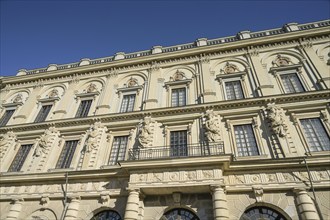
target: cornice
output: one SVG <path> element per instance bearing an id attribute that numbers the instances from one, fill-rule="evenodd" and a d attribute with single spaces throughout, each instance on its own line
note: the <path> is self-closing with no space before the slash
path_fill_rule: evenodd
<path id="1" fill-rule="evenodd" d="M 234 109 L 239 113 L 245 112 L 247 111 L 253 113 L 260 110 L 260 107 L 264 106 L 271 102 L 275 102 L 284 108 L 287 104 L 290 110 L 290 103 L 294 102 L 296 106 L 301 102 L 304 105 L 301 107 L 307 107 L 313 105 L 314 107 L 324 105 L 324 106 L 329 102 L 330 96 L 329 90 L 323 90 L 319 91 L 290 94 L 285 94 L 255 98 L 242 99 L 238 100 L 221 101 L 202 104 L 189 105 L 180 107 L 170 108 L 169 107 L 144 110 L 125 113 L 114 113 L 101 115 L 91 116 L 84 118 L 73 118 L 56 120 L 52 120 L 40 123 L 32 123 L 13 125 L 2 127 L 0 129 L 0 133 L 4 133 L 8 131 L 20 132 L 46 129 L 53 126 L 58 128 L 73 127 L 82 127 L 84 128 L 98 121 L 102 122 L 105 126 L 114 127 L 120 127 L 125 126 L 133 129 L 144 116 L 148 115 L 155 119 L 160 118 L 160 122 L 165 120 L 161 117 L 171 116 L 172 119 L 176 115 L 180 116 L 180 120 L 187 120 L 198 117 L 208 109 L 211 109 L 219 111 L 229 111 Z"/>
<path id="2" fill-rule="evenodd" d="M 258 38 L 254 38 L 246 39 L 230 42 L 223 44 L 208 45 L 170 52 L 155 54 L 120 60 L 116 60 L 106 63 L 100 63 L 72 68 L 70 69 L 55 70 L 50 72 L 45 72 L 34 74 L 20 76 L 2 77 L 2 84 L 31 83 L 36 83 L 34 82 L 40 79 L 59 78 L 70 78 L 70 76 L 75 74 L 78 75 L 114 75 L 115 72 L 125 71 L 132 69 L 141 68 L 146 70 L 150 68 L 155 61 L 161 66 L 169 63 L 176 62 L 181 60 L 188 61 L 190 60 L 195 62 L 199 60 L 201 54 L 209 55 L 213 56 L 235 52 L 246 52 L 247 48 L 265 46 L 275 44 L 279 44 L 283 45 L 286 42 L 292 43 L 296 40 L 312 38 L 318 36 L 328 36 L 330 32 L 328 26 L 317 28 L 274 35 L 265 36 Z"/>

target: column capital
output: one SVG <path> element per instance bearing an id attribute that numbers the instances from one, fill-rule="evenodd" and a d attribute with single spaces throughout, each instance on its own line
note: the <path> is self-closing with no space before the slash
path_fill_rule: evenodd
<path id="1" fill-rule="evenodd" d="M 70 202 L 78 201 L 82 200 L 81 199 L 80 195 L 72 194 L 74 195 L 68 195 L 68 200 L 69 198 Z"/>
<path id="2" fill-rule="evenodd" d="M 218 184 L 214 184 L 210 185 L 210 188 L 211 192 L 220 191 L 225 191 L 226 186 L 225 185 L 224 183 L 220 183 Z"/>
<path id="3" fill-rule="evenodd" d="M 11 198 L 13 199 L 11 200 L 13 204 L 16 204 L 24 202 L 24 198 L 20 197 L 13 197 L 15 198 Z"/>
<path id="4" fill-rule="evenodd" d="M 307 187 L 302 186 L 300 187 L 296 187 L 292 189 L 295 194 L 298 194 L 307 193 L 307 192 L 309 188 Z"/>
<path id="5" fill-rule="evenodd" d="M 140 194 L 141 192 L 140 188 L 130 187 L 126 188 L 126 190 L 130 193 L 135 193 L 133 192 L 138 193 Z"/>

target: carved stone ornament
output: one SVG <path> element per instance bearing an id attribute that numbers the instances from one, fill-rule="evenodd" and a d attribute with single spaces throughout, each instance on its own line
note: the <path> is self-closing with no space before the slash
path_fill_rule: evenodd
<path id="1" fill-rule="evenodd" d="M 44 206 L 45 207 L 48 205 L 50 200 L 48 196 L 42 196 L 40 201 L 40 205 Z"/>
<path id="2" fill-rule="evenodd" d="M 138 139 L 139 143 L 139 147 L 143 148 L 147 148 L 152 142 L 152 136 L 153 134 L 151 124 L 151 118 L 149 117 L 145 117 L 143 121 L 140 126 Z"/>
<path id="3" fill-rule="evenodd" d="M 172 195 L 174 203 L 174 205 L 180 205 L 181 203 L 181 193 L 179 192 L 174 192 Z"/>
<path id="4" fill-rule="evenodd" d="M 49 98 L 54 98 L 59 97 L 59 93 L 57 89 L 55 88 L 51 90 L 48 95 Z"/>
<path id="5" fill-rule="evenodd" d="M 102 126 L 101 122 L 97 122 L 93 124 L 87 132 L 88 137 L 87 137 L 85 149 L 86 152 L 90 152 L 95 149 L 97 148 L 98 144 L 98 139 L 100 136 L 101 135 L 100 128 L 102 128 Z"/>
<path id="6" fill-rule="evenodd" d="M 36 144 L 35 142 L 35 147 L 34 156 L 38 157 L 47 154 L 50 149 L 53 142 L 56 137 L 59 136 L 59 131 L 54 127 L 50 127 L 49 129 L 45 130 L 44 134 L 41 135 L 39 139 L 38 137 Z"/>
<path id="7" fill-rule="evenodd" d="M 232 64 L 228 62 L 227 62 L 223 70 L 223 71 L 225 74 L 229 74 L 237 72 L 239 72 L 239 71 L 238 67 L 234 64 Z"/>
<path id="8" fill-rule="evenodd" d="M 102 205 L 103 206 L 107 206 L 110 200 L 110 195 L 105 193 L 103 194 L 101 194 L 100 197 L 100 202 Z"/>
<path id="9" fill-rule="evenodd" d="M 131 77 L 128 81 L 127 83 L 127 87 L 130 88 L 131 87 L 138 86 L 138 80 L 135 78 Z"/>
<path id="10" fill-rule="evenodd" d="M 256 200 L 256 202 L 261 203 L 259 202 L 263 202 L 263 188 L 260 186 L 254 186 L 253 189 Z"/>
<path id="11" fill-rule="evenodd" d="M 285 124 L 283 113 L 282 109 L 272 103 L 271 103 L 267 105 L 267 117 L 270 122 L 271 128 L 274 133 L 278 136 L 280 137 L 284 137 L 287 136 L 286 129 L 287 131 L 287 128 Z"/>
<path id="12" fill-rule="evenodd" d="M 206 131 L 205 134 L 208 142 L 216 142 L 221 141 L 221 131 L 219 122 L 217 116 L 213 111 L 214 110 L 207 110 L 205 116 L 206 119 L 205 126 Z"/>
<path id="13" fill-rule="evenodd" d="M 178 81 L 186 79 L 186 78 L 185 74 L 181 71 L 177 70 L 171 78 L 170 76 L 170 81 Z"/>
<path id="14" fill-rule="evenodd" d="M 90 93 L 97 92 L 97 87 L 94 83 L 90 83 L 87 88 L 86 91 L 86 93 Z"/>
<path id="15" fill-rule="evenodd" d="M 280 55 L 277 55 L 276 59 L 272 62 L 273 66 L 279 67 L 286 66 L 292 64 L 292 62 L 290 58 L 286 57 L 284 57 L 279 54 Z"/>
<path id="16" fill-rule="evenodd" d="M 23 102 L 23 95 L 20 93 L 18 94 L 13 98 L 12 102 L 15 103 L 19 103 Z"/>
<path id="17" fill-rule="evenodd" d="M 13 145 L 17 140 L 16 136 L 13 131 L 9 131 L 5 134 L 1 134 L 0 137 L 0 160 L 3 157 L 7 150 L 9 146 Z"/>

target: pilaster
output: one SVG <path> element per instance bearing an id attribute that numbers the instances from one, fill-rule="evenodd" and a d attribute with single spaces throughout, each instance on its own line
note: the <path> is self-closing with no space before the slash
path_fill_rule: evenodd
<path id="1" fill-rule="evenodd" d="M 76 219 L 78 214 L 80 203 L 80 197 L 78 196 L 73 196 L 69 197 L 70 202 L 67 209 L 64 220 L 71 220 Z"/>
<path id="2" fill-rule="evenodd" d="M 227 200 L 225 192 L 225 187 L 223 184 L 220 184 L 216 185 L 211 185 L 210 187 L 212 195 L 213 205 L 214 219 L 216 220 L 220 220 L 229 219 L 229 214 Z"/>
<path id="3" fill-rule="evenodd" d="M 22 209 L 22 205 L 24 201 L 22 198 L 16 198 L 18 199 L 13 199 L 12 201 L 12 205 L 8 214 L 6 218 L 8 220 L 19 219 L 19 216 Z"/>
<path id="4" fill-rule="evenodd" d="M 296 196 L 296 200 L 298 212 L 302 220 L 310 220 L 308 219 L 318 220 L 320 219 L 313 201 L 309 195 L 307 193 L 306 188 L 302 187 L 298 188 L 294 188 L 293 190 Z"/>
<path id="5" fill-rule="evenodd" d="M 125 214 L 124 220 L 138 220 L 139 216 L 140 196 L 140 189 L 134 188 L 130 189 L 128 189 L 129 193 L 127 201 L 126 209 Z"/>

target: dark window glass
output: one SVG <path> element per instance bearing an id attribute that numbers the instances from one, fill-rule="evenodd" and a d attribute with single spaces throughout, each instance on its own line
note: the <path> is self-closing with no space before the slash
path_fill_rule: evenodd
<path id="1" fill-rule="evenodd" d="M 92 100 L 82 100 L 79 107 L 75 117 L 77 118 L 89 116 L 88 115 L 92 102 Z"/>
<path id="2" fill-rule="evenodd" d="M 247 210 L 244 213 L 241 217 L 240 220 L 254 220 L 258 219 L 277 220 L 287 220 L 282 214 L 277 211 L 267 207 L 261 206 L 257 206 L 259 207 L 254 207 Z"/>
<path id="3" fill-rule="evenodd" d="M 181 106 L 185 106 L 186 104 L 186 88 L 180 88 L 176 89 L 172 89 L 172 106 L 174 107 Z"/>
<path id="4" fill-rule="evenodd" d="M 177 209 L 173 209 L 165 213 L 161 219 L 172 220 L 199 220 L 199 219 L 196 214 L 188 210 L 180 208 L 175 208 Z"/>
<path id="5" fill-rule="evenodd" d="M 231 81 L 229 82 L 225 82 L 225 87 L 227 100 L 231 100 L 240 99 L 244 98 L 244 97 L 240 81 Z"/>
<path id="6" fill-rule="evenodd" d="M 170 142 L 171 152 L 171 156 L 175 157 L 186 156 L 188 155 L 187 144 L 187 131 L 185 130 L 181 131 L 172 131 L 170 134 Z"/>
<path id="7" fill-rule="evenodd" d="M 136 95 L 134 94 L 130 94 L 132 95 L 124 95 L 123 98 L 120 110 L 120 112 L 130 112 L 134 110 L 134 104 Z"/>
<path id="8" fill-rule="evenodd" d="M 52 105 L 44 105 L 40 110 L 34 122 L 36 123 L 45 121 L 45 120 L 47 117 L 52 107 Z"/>
<path id="9" fill-rule="evenodd" d="M 15 111 L 16 110 L 6 110 L 4 114 L 0 120 L 0 126 L 5 126 L 8 122 L 12 116 Z"/>
<path id="10" fill-rule="evenodd" d="M 94 216 L 90 219 L 93 220 L 120 220 L 122 219 L 118 213 L 114 211 L 110 210 L 106 210 L 108 211 L 103 211 L 99 213 L 98 213 Z"/>
<path id="11" fill-rule="evenodd" d="M 73 140 L 71 141 L 66 141 L 62 150 L 60 156 L 56 165 L 57 170 L 58 169 L 65 168 L 69 168 L 78 143 L 78 140 Z"/>
<path id="12" fill-rule="evenodd" d="M 8 171 L 9 172 L 16 172 L 20 171 L 26 159 L 26 158 L 30 151 L 33 145 L 31 144 L 27 144 L 29 145 L 21 145 L 21 146 L 18 151 Z"/>
<path id="13" fill-rule="evenodd" d="M 119 161 L 123 161 L 125 158 L 127 144 L 128 140 L 128 136 L 117 136 L 119 137 L 114 137 L 109 160 L 108 164 L 110 165 L 114 165 Z"/>
<path id="14" fill-rule="evenodd" d="M 253 131 L 252 125 L 248 124 L 246 125 L 240 125 L 234 126 L 234 128 L 236 144 L 238 152 L 238 156 L 252 156 L 259 155 L 258 149 L 255 137 Z"/>
<path id="15" fill-rule="evenodd" d="M 306 138 L 310 149 L 312 151 L 321 151 L 330 150 L 330 141 L 329 136 L 326 131 L 320 119 L 318 118 L 310 118 L 308 119 L 301 119 L 300 121 Z"/>
<path id="16" fill-rule="evenodd" d="M 292 73 L 288 74 L 282 74 L 281 77 L 282 82 L 284 86 L 285 93 L 293 93 L 304 92 L 304 89 L 296 73 Z"/>

